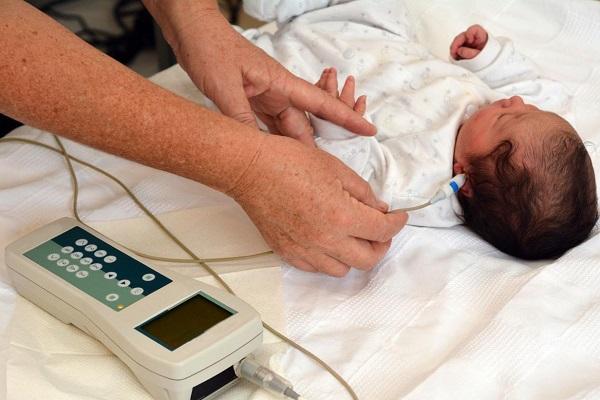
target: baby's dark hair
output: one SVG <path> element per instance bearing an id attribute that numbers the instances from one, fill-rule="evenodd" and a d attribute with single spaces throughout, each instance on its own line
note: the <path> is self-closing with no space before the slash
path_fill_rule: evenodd
<path id="1" fill-rule="evenodd" d="M 469 159 L 471 170 L 467 176 L 472 189 L 471 197 L 460 192 L 458 197 L 463 209 L 465 224 L 482 237 L 502 251 L 510 255 L 531 260 L 557 257 L 585 240 L 598 219 L 595 178 L 591 160 L 584 145 L 575 132 L 561 128 L 545 135 L 541 145 L 526 151 L 527 162 L 516 162 L 516 144 L 510 141 L 503 141 L 488 155 Z"/>

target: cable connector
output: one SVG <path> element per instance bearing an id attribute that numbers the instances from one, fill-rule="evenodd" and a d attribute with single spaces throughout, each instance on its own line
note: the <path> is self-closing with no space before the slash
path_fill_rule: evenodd
<path id="1" fill-rule="evenodd" d="M 244 358 L 236 365 L 234 369 L 237 376 L 245 379 L 281 397 L 296 400 L 300 400 L 301 396 L 293 390 L 292 384 L 286 379 L 269 369 L 259 364 L 254 360 L 250 358 Z"/>
<path id="2" fill-rule="evenodd" d="M 457 193 L 460 189 L 466 182 L 466 178 L 465 174 L 460 174 L 455 176 L 442 186 L 430 200 L 430 204 L 433 204 L 444 199 L 448 198 Z"/>

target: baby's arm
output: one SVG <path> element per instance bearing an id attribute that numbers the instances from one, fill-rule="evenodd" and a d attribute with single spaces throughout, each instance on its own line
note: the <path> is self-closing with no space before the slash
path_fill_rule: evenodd
<path id="1" fill-rule="evenodd" d="M 337 98 L 340 100 L 350 108 L 364 116 L 366 109 L 366 95 L 361 95 L 355 101 L 355 78 L 351 75 L 348 76 L 340 93 L 338 92 L 337 73 L 336 68 L 328 68 L 324 69 L 320 78 L 314 85 L 325 91 L 332 96 Z"/>
<path id="2" fill-rule="evenodd" d="M 333 155 L 342 161 L 364 179 L 369 181 L 373 172 L 371 156 L 379 153 L 373 153 L 373 147 L 380 146 L 375 138 L 359 136 L 347 130 L 328 121 L 319 118 L 311 114 L 310 118 L 315 132 L 317 147 Z M 366 96 L 360 96 L 355 101 L 355 80 L 353 76 L 348 76 L 340 93 L 338 89 L 337 71 L 333 68 L 325 68 L 319 80 L 315 85 L 340 100 L 350 108 L 362 114 L 366 112 Z"/>
<path id="3" fill-rule="evenodd" d="M 378 197 L 391 206 L 393 203 L 393 195 L 397 178 L 397 168 L 392 155 L 387 148 L 373 137 L 360 136 L 353 133 L 328 121 L 310 115 L 313 126 L 317 137 L 315 142 L 319 148 L 333 155 L 339 159 L 370 184 L 371 187 Z M 355 101 L 355 79 L 351 75 L 347 78 L 341 92 L 338 92 L 338 84 L 336 69 L 329 68 L 324 70 L 316 85 L 334 97 L 338 98 L 350 108 L 363 115 L 366 110 L 366 96 L 360 96 Z"/>
<path id="4" fill-rule="evenodd" d="M 568 103 L 569 97 L 563 85 L 555 81 L 542 78 L 538 67 L 529 59 L 520 53 L 509 39 L 492 37 L 481 25 L 474 25 L 455 37 L 450 47 L 450 54 L 454 63 L 473 72 L 490 87 L 501 92 L 507 96 L 518 95 L 524 97 L 526 101 L 537 105 L 543 108 L 559 112 L 564 110 Z"/>

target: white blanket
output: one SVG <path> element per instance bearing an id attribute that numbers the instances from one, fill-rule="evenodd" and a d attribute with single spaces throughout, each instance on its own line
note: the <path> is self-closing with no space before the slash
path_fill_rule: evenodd
<path id="1" fill-rule="evenodd" d="M 597 228 L 592 238 L 556 261 L 533 264 L 506 257 L 462 227 L 442 229 L 408 227 L 398 235 L 389 254 L 376 269 L 368 273 L 353 271 L 346 279 L 335 279 L 284 268 L 282 288 L 286 331 L 338 369 L 356 389 L 362 400 L 452 398 L 485 399 L 600 399 L 600 255 Z M 3 336 L 2 347 L 8 381 L 7 399 L 149 399 L 125 367 L 100 345 L 72 327 L 65 326 L 15 295 L 6 279 L 3 263 L 4 245 L 45 222 L 69 214 L 70 181 L 59 157 L 25 145 L 0 145 L 0 277 L 0 328 L 15 327 Z M 563 82 L 574 97 L 575 126 L 585 139 L 598 171 L 600 134 L 600 3 L 587 1 L 415 1 L 408 2 L 414 18 L 423 23 L 418 35 L 436 55 L 444 56 L 452 35 L 472 23 L 480 23 L 499 35 L 508 36 L 552 78 Z M 228 199 L 188 180 L 137 165 L 69 142 L 68 149 L 124 179 L 153 211 L 160 214 L 202 207 L 235 207 Z M 81 207 L 86 220 L 98 223 L 141 216 L 119 190 L 94 174 L 78 168 L 82 189 Z M 325 373 L 294 351 L 286 351 L 283 356 L 271 357 L 270 362 L 284 372 L 307 399 L 345 399 L 343 390 Z M 197 91 L 178 66 L 159 74 L 157 81 L 177 93 L 199 100 Z M 265 319 L 276 318 L 279 311 L 266 307 L 264 298 L 255 300 Z M 14 136 L 48 138 L 32 128 L 20 128 Z M 241 246 L 234 240 L 227 247 L 210 246 L 220 256 Z M 256 398 L 245 385 L 229 398 Z M 236 281 L 241 286 L 254 272 L 244 270 Z M 270 273 L 265 288 L 271 288 L 279 280 Z M 261 247 L 260 238 L 254 236 L 254 250 Z M 198 225 L 198 231 L 207 232 L 211 227 Z M 196 277 L 199 270 L 189 270 Z"/>
<path id="2" fill-rule="evenodd" d="M 557 260 L 536 263 L 524 262 L 503 255 L 464 228 L 438 229 L 408 227 L 396 237 L 393 249 L 377 269 L 367 274 L 354 272 L 342 281 L 289 270 L 284 282 L 289 328 L 294 337 L 335 365 L 365 399 L 454 399 L 497 399 L 600 398 L 600 352 L 595 340 L 600 332 L 600 258 L 598 228 L 588 241 Z M 410 1 L 408 6 L 417 23 L 422 23 L 418 33 L 420 40 L 439 57 L 447 58 L 448 46 L 454 36 L 473 23 L 480 23 L 495 34 L 510 37 L 520 49 L 541 67 L 544 75 L 562 82 L 573 97 L 571 120 L 586 142 L 597 171 L 600 158 L 596 148 L 600 135 L 600 48 L 595 44 L 600 35 L 600 3 L 586 2 Z M 272 52 L 282 55 L 289 66 L 313 81 L 323 65 L 310 66 L 300 60 L 310 59 L 315 49 L 310 44 L 312 29 L 291 25 L 279 30 L 291 36 L 289 41 L 281 43 L 275 37 Z M 285 359 L 292 380 L 298 383 L 308 398 L 339 398 L 339 389 L 333 381 L 297 353 L 289 353 Z M 350 71 L 357 68 L 356 58 L 371 50 L 366 43 L 372 31 L 336 34 L 340 24 L 323 22 L 317 29 L 324 33 L 331 27 L 331 36 L 325 36 L 314 46 L 320 50 L 325 42 L 336 40 L 339 45 L 331 51 L 339 69 Z M 319 1 L 303 2 L 283 0 L 273 14 L 283 19 L 290 14 L 286 8 L 303 10 L 315 6 Z M 362 2 L 356 21 L 382 14 L 386 1 Z M 378 93 L 370 93 L 369 76 L 361 78 L 358 70 L 359 91 L 377 99 Z M 350 7 L 343 4 L 325 10 L 333 15 L 344 15 Z M 307 47 L 299 57 L 298 43 L 306 42 Z M 353 48 L 353 57 L 344 57 L 348 48 Z"/>

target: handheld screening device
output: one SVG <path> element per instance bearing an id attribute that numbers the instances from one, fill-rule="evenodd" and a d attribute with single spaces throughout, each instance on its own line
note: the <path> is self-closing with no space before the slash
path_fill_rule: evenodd
<path id="1" fill-rule="evenodd" d="M 6 250 L 6 263 L 16 290 L 23 296 L 67 324 L 72 324 L 99 340 L 127 365 L 151 395 L 158 400 L 198 400 L 211 398 L 237 381 L 235 367 L 238 363 L 262 344 L 263 327 L 259 314 L 250 306 L 235 296 L 187 277 L 143 263 L 132 254 L 107 238 L 69 218 L 62 218 L 33 232 L 9 245 Z"/>

